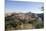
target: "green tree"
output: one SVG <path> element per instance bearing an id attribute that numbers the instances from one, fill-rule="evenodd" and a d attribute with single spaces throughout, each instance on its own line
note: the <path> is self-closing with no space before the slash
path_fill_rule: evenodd
<path id="1" fill-rule="evenodd" d="M 41 7 L 41 11 L 44 11 L 44 7 Z"/>

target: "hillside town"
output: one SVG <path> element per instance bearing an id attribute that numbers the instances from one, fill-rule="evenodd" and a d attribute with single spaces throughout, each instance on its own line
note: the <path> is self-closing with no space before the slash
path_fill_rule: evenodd
<path id="1" fill-rule="evenodd" d="M 34 13 L 29 12 L 27 13 L 6 13 L 5 16 L 5 26 L 6 30 L 8 29 L 13 30 L 17 30 L 21 29 L 19 30 L 26 29 L 37 29 L 45 27 L 44 26 L 43 24 L 44 22 L 41 17 L 42 16 L 43 17 L 42 15 L 44 14 L 41 15 L 41 13 L 39 17 L 39 15 Z"/>

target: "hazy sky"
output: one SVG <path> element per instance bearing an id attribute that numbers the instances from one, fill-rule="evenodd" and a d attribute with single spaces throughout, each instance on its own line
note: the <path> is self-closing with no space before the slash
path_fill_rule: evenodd
<path id="1" fill-rule="evenodd" d="M 5 7 L 6 5 L 6 12 L 29 12 L 38 13 L 42 13 L 41 8 L 43 5 L 44 7 L 43 0 L 39 0 L 31 1 L 25 1 L 27 0 L 23 1 L 25 0 L 19 1 L 21 0 L 17 1 L 19 0 L 6 0 L 5 4 L 6 2 Z"/>

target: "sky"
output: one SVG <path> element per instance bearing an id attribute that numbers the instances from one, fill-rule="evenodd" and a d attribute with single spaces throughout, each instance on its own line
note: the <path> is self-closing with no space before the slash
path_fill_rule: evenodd
<path id="1" fill-rule="evenodd" d="M 36 1 L 30 0 L 32 1 L 28 0 L 27 1 L 25 0 L 6 0 L 5 4 L 6 8 L 6 12 L 21 12 L 25 13 L 29 12 L 38 13 L 43 13 L 43 11 L 41 11 L 41 7 L 44 6 L 43 0 L 34 0 Z"/>

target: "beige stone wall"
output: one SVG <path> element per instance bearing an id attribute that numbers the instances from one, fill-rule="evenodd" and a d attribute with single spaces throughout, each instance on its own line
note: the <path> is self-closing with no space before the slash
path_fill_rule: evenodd
<path id="1" fill-rule="evenodd" d="M 32 24 L 23 24 L 19 25 L 15 28 L 20 29 L 32 29 L 32 27 L 33 29 Z"/>

